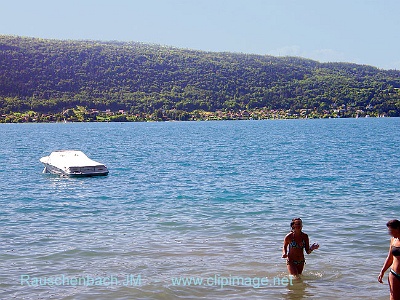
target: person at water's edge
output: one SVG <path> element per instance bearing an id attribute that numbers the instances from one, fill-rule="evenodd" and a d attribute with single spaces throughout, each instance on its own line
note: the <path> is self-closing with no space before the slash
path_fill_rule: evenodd
<path id="1" fill-rule="evenodd" d="M 315 243 L 310 246 L 309 243 L 309 239 L 308 235 L 302 232 L 302 220 L 299 218 L 294 218 L 290 224 L 291 228 L 291 232 L 285 236 L 284 240 L 282 257 L 287 259 L 286 263 L 289 274 L 296 277 L 302 274 L 305 262 L 304 251 L 309 254 L 314 250 L 318 249 L 319 245 Z"/>
<path id="2" fill-rule="evenodd" d="M 390 243 L 388 255 L 384 263 L 380 273 L 377 280 L 381 283 L 385 272 L 390 266 L 390 272 L 388 277 L 388 281 L 390 289 L 390 300 L 400 300 L 400 238 L 400 220 L 391 220 L 386 224 L 388 228 L 389 233 L 392 237 Z"/>

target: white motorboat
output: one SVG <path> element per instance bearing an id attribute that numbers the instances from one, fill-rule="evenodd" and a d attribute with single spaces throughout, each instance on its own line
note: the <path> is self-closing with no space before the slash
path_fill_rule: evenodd
<path id="1" fill-rule="evenodd" d="M 82 151 L 70 150 L 60 150 L 52 152 L 49 156 L 42 157 L 40 160 L 44 165 L 43 173 L 48 173 L 57 174 L 63 176 L 105 176 L 109 173 L 108 169 L 105 165 L 95 161 L 87 157 Z"/>

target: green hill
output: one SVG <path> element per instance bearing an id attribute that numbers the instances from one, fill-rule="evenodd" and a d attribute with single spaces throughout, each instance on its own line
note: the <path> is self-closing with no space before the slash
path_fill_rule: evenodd
<path id="1" fill-rule="evenodd" d="M 305 108 L 319 114 L 329 114 L 333 111 L 342 112 L 343 116 L 354 116 L 356 111 L 369 112 L 391 116 L 400 116 L 400 71 L 384 70 L 369 66 L 344 63 L 321 63 L 306 59 L 290 57 L 278 57 L 229 53 L 215 53 L 136 43 L 85 41 L 66 41 L 6 36 L 0 36 L 0 113 L 35 111 L 42 113 L 58 113 L 77 106 L 113 111 L 124 110 L 131 114 L 168 112 L 172 111 L 191 112 L 198 110 L 213 112 L 263 109 L 272 110 L 289 110 L 295 115 Z"/>

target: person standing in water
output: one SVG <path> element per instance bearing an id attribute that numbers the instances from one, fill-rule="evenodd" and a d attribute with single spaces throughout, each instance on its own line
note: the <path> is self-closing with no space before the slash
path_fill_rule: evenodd
<path id="1" fill-rule="evenodd" d="M 390 289 L 390 300 L 396 300 L 400 299 L 400 221 L 396 219 L 390 221 L 386 224 L 388 228 L 389 233 L 392 237 L 390 243 L 388 255 L 385 261 L 380 273 L 378 277 L 378 282 L 383 283 L 382 279 L 386 271 L 390 266 L 390 272 L 388 277 L 388 281 Z"/>
<path id="2" fill-rule="evenodd" d="M 294 218 L 290 224 L 291 228 L 291 232 L 285 236 L 284 241 L 282 258 L 287 258 L 287 268 L 290 275 L 297 276 L 301 275 L 304 267 L 305 262 L 304 251 L 309 254 L 314 250 L 318 249 L 319 245 L 315 243 L 310 246 L 309 241 L 308 235 L 302 232 L 302 220 L 299 218 Z"/>

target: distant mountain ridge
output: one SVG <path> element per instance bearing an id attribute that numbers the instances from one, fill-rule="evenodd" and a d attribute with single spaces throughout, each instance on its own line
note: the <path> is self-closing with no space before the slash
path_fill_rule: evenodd
<path id="1" fill-rule="evenodd" d="M 189 50 L 139 43 L 87 41 L 67 41 L 0 35 L 0 113 L 21 112 L 32 110 L 44 113 L 56 113 L 75 106 L 100 109 L 123 110 L 133 114 L 175 110 L 189 112 L 200 110 L 213 112 L 218 110 L 229 111 L 260 109 L 297 111 L 307 109 L 322 113 L 339 107 L 347 111 L 371 111 L 390 116 L 400 116 L 400 70 L 382 70 L 369 66 L 346 63 L 321 63 L 311 60 L 293 57 L 279 57 L 231 53 L 219 53 Z"/>

